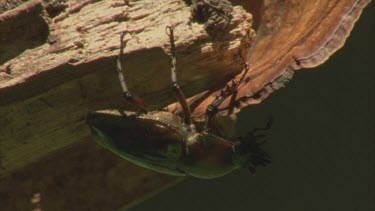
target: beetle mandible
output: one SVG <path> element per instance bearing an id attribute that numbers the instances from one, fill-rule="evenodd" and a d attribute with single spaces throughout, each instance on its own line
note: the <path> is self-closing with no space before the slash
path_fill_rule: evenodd
<path id="1" fill-rule="evenodd" d="M 227 98 L 235 93 L 243 78 L 233 82 L 231 86 L 227 86 L 206 109 L 205 119 L 203 123 L 194 122 L 184 94 L 177 81 L 176 70 L 176 57 L 174 35 L 174 28 L 168 25 L 166 28 L 170 41 L 171 74 L 172 88 L 183 110 L 183 116 L 164 111 L 147 111 L 141 100 L 133 95 L 128 88 L 123 67 L 123 50 L 127 44 L 124 40 L 125 32 L 121 33 L 120 40 L 121 44 L 116 66 L 119 76 L 124 98 L 138 108 L 137 112 L 114 110 L 95 111 L 87 115 L 87 121 L 90 126 L 93 135 L 96 142 L 125 159 L 140 166 L 167 174 L 179 176 L 186 175 L 201 178 L 213 178 L 222 176 L 236 169 L 246 167 L 253 173 L 257 165 L 264 165 L 270 162 L 270 157 L 259 146 L 257 131 L 268 129 L 270 124 L 264 129 L 256 129 L 246 137 L 227 137 L 216 129 L 213 122 L 217 115 L 219 105 Z M 249 65 L 244 61 L 245 70 L 243 76 L 249 71 Z"/>

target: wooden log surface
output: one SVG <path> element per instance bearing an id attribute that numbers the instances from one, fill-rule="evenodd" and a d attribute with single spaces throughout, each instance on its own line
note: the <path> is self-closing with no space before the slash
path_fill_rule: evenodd
<path id="1" fill-rule="evenodd" d="M 254 33 L 251 27 L 252 16 L 240 7 L 234 7 L 233 18 L 229 27 L 228 37 L 215 41 L 205 32 L 203 25 L 191 21 L 189 7 L 184 1 L 176 0 L 151 1 L 147 0 L 134 1 L 127 5 L 122 1 L 67 1 L 68 8 L 52 17 L 47 12 L 45 2 L 36 0 L 25 3 L 14 9 L 0 15 L 0 28 L 2 40 L 8 40 L 1 45 L 9 51 L 0 50 L 0 57 L 6 60 L 0 67 L 0 104 L 1 164 L 0 175 L 5 175 L 19 168 L 66 147 L 91 137 L 84 121 L 85 115 L 90 111 L 120 107 L 124 105 L 114 63 L 120 47 L 119 34 L 124 31 L 130 32 L 125 38 L 128 42 L 125 51 L 125 62 L 129 85 L 134 93 L 143 97 L 150 110 L 160 108 L 175 100 L 170 89 L 170 77 L 168 49 L 169 39 L 165 32 L 166 25 L 175 25 L 179 78 L 180 83 L 187 96 L 202 92 L 233 76 L 241 71 L 240 46 L 249 46 Z M 11 31 L 15 19 L 21 28 L 31 27 L 27 20 L 34 20 L 38 30 L 14 31 L 15 36 L 3 32 Z M 33 37 L 45 36 L 45 40 L 19 46 L 17 40 L 21 39 L 25 42 Z M 8 51 L 13 53 L 9 59 Z M 24 50 L 17 53 L 17 48 Z"/>
<path id="2" fill-rule="evenodd" d="M 24 3 L 20 0 L 11 5 L 0 3 L 0 33 L 0 210 L 92 210 L 115 210 L 128 207 L 159 191 L 181 180 L 181 178 L 165 175 L 138 167 L 120 158 L 92 142 L 89 130 L 84 120 L 86 114 L 91 111 L 112 108 L 126 108 L 127 104 L 122 98 L 121 89 L 115 68 L 115 62 L 120 46 L 120 33 L 124 31 L 130 32 L 125 38 L 128 42 L 124 51 L 126 70 L 130 87 L 134 93 L 142 97 L 150 109 L 159 109 L 175 100 L 170 89 L 169 39 L 165 32 L 166 25 L 174 25 L 176 38 L 178 78 L 184 90 L 188 96 L 198 93 L 215 85 L 215 81 L 224 81 L 241 71 L 240 58 L 240 46 L 249 46 L 254 33 L 251 28 L 252 16 L 240 7 L 235 6 L 228 36 L 220 40 L 214 39 L 205 32 L 204 25 L 190 21 L 190 7 L 182 0 L 169 0 L 153 1 L 149 0 L 131 1 L 129 5 L 122 1 L 78 1 L 70 0 L 65 2 L 32 0 Z"/>

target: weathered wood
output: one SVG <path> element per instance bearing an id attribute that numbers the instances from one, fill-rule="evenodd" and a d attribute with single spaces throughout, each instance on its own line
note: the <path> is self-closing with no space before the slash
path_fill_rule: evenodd
<path id="1" fill-rule="evenodd" d="M 28 49 L 0 66 L 0 94 L 0 105 L 1 163 L 0 176 L 5 174 L 67 146 L 90 137 L 89 131 L 84 121 L 85 114 L 90 111 L 122 107 L 125 103 L 121 97 L 121 91 L 114 65 L 115 58 L 119 51 L 119 34 L 124 31 L 130 31 L 126 38 L 128 42 L 125 51 L 125 63 L 130 87 L 134 93 L 143 97 L 150 109 L 160 108 L 175 100 L 170 89 L 169 57 L 165 52 L 168 47 L 168 37 L 165 32 L 166 25 L 175 25 L 175 30 L 178 61 L 177 66 L 179 73 L 178 78 L 187 96 L 212 88 L 219 81 L 224 81 L 238 73 L 241 69 L 240 48 L 248 47 L 254 34 L 251 28 L 251 15 L 238 6 L 234 8 L 228 36 L 214 41 L 204 30 L 202 25 L 190 21 L 190 8 L 181 0 L 167 0 L 159 1 L 141 0 L 125 5 L 123 1 L 86 1 L 82 2 L 68 1 L 69 8 L 54 17 L 50 17 L 43 9 L 39 14 L 48 26 L 49 38 L 37 47 Z M 24 13 L 15 10 L 29 11 L 35 8 L 44 8 L 45 4 L 41 1 L 31 1 L 0 16 L 4 29 L 10 25 L 5 21 Z"/>

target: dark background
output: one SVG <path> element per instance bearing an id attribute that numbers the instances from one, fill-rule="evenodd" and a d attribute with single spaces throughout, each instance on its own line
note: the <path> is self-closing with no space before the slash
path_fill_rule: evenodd
<path id="1" fill-rule="evenodd" d="M 245 210 L 267 211 L 272 210 L 307 211 L 327 211 L 331 210 L 350 211 L 374 211 L 374 205 L 374 65 L 374 3 L 371 3 L 365 10 L 344 46 L 325 63 L 317 68 L 297 71 L 292 80 L 286 87 L 273 94 L 261 104 L 244 109 L 239 116 L 238 132 L 244 133 L 254 127 L 264 126 L 270 114 L 274 117 L 275 123 L 269 132 L 268 141 L 265 147 L 273 159 L 273 164 L 264 168 L 259 168 L 256 176 L 250 176 L 246 170 L 240 170 L 221 178 L 208 180 L 190 178 L 175 186 L 132 208 L 131 211 L 163 210 L 213 210 L 217 211 L 232 210 L 240 211 Z"/>

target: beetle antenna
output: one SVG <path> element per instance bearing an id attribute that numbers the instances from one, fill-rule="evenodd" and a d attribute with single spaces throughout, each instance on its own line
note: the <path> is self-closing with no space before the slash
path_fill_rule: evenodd
<path id="1" fill-rule="evenodd" d="M 170 52 L 171 64 L 171 73 L 172 89 L 175 93 L 178 100 L 182 107 L 184 114 L 184 122 L 187 126 L 192 124 L 192 120 L 190 108 L 186 100 L 186 98 L 184 94 L 177 81 L 176 66 L 176 52 L 175 48 L 174 31 L 174 27 L 172 26 L 167 26 L 166 29 L 166 34 L 169 36 L 170 40 L 170 46 L 171 54 Z"/>
<path id="2" fill-rule="evenodd" d="M 124 59 L 123 51 L 126 46 L 128 40 L 124 40 L 124 38 L 127 33 L 128 32 L 122 32 L 120 36 L 120 51 L 118 57 L 116 61 L 116 70 L 118 70 L 120 83 L 123 91 L 123 96 L 125 100 L 134 105 L 139 109 L 141 113 L 147 113 L 147 110 L 145 109 L 143 101 L 138 97 L 133 96 L 131 92 L 129 90 L 126 81 L 126 76 L 124 70 L 124 61 L 123 63 Z"/>

